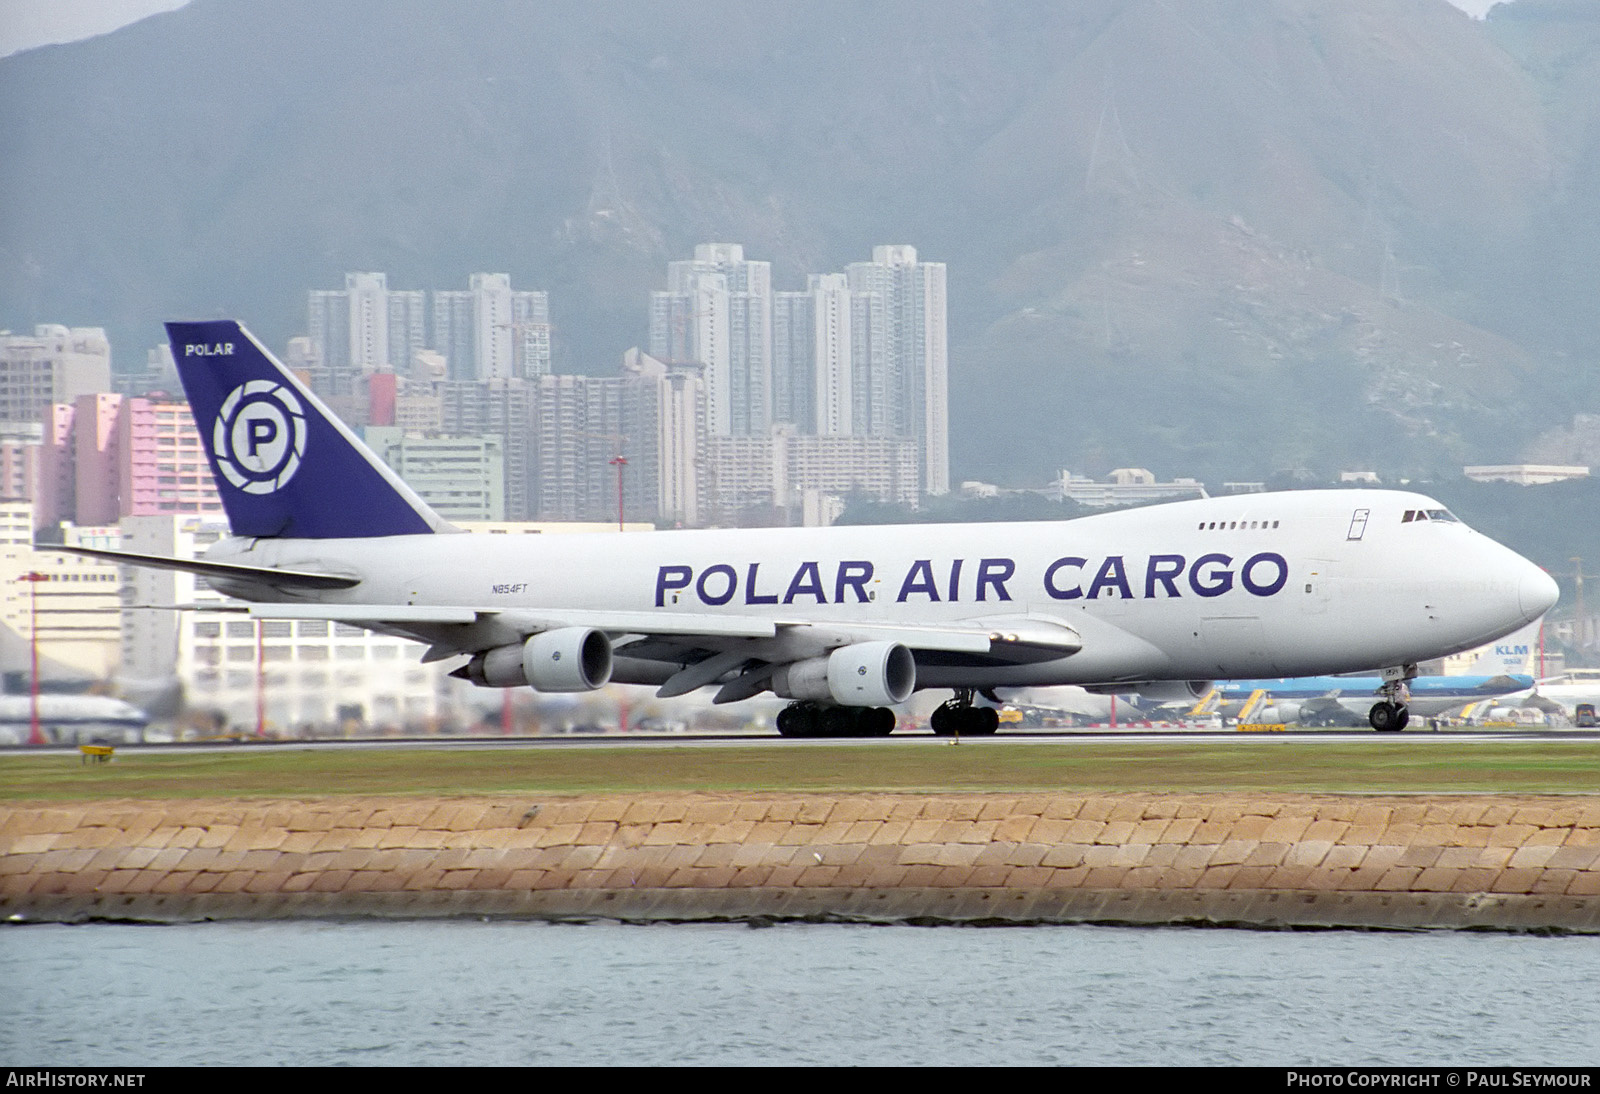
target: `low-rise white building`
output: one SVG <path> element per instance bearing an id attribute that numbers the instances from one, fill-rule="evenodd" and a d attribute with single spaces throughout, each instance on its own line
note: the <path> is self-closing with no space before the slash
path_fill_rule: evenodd
<path id="1" fill-rule="evenodd" d="M 30 675 L 35 618 L 42 680 L 103 681 L 112 677 L 118 666 L 121 616 L 116 565 L 45 547 L 35 551 L 32 542 L 32 505 L 26 502 L 0 502 L 0 622 L 0 663 L 7 673 Z M 110 546 L 104 530 L 67 529 L 67 541 Z M 40 580 L 29 580 L 29 574 L 40 574 Z"/>
<path id="2" fill-rule="evenodd" d="M 1100 482 L 1062 470 L 1050 493 L 1059 500 L 1069 500 L 1091 507 L 1128 505 L 1148 502 L 1196 499 L 1209 497 L 1203 484 L 1192 478 L 1180 477 L 1170 482 L 1158 482 L 1154 473 L 1142 468 L 1122 468 L 1111 471 L 1108 482 Z"/>
<path id="3" fill-rule="evenodd" d="M 251 730 L 257 725 L 258 702 L 269 733 L 292 736 L 308 727 L 320 734 L 352 721 L 372 730 L 392 726 L 428 728 L 438 721 L 447 665 L 421 665 L 419 644 L 328 621 L 251 620 L 236 610 L 240 604 L 218 594 L 187 573 L 129 567 L 124 575 L 122 672 L 128 691 L 157 690 L 174 679 L 181 684 L 189 709 L 218 713 L 231 728 Z M 163 514 L 123 521 L 123 550 L 193 559 L 228 531 L 223 521 Z"/>
<path id="4" fill-rule="evenodd" d="M 1484 465 L 1463 467 L 1463 474 L 1470 480 L 1478 482 L 1506 482 L 1524 485 L 1540 485 L 1586 477 L 1591 473 L 1587 466 L 1524 464 L 1506 465 Z"/>

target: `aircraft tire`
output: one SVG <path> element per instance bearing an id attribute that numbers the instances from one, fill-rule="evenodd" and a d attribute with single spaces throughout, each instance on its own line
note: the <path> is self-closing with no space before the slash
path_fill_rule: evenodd
<path id="1" fill-rule="evenodd" d="M 854 737 L 860 735 L 858 731 L 860 722 L 855 708 L 831 706 L 822 708 L 819 712 L 817 736 L 828 738 Z"/>
<path id="2" fill-rule="evenodd" d="M 860 717 L 863 736 L 874 737 L 885 737 L 891 735 L 896 725 L 896 719 L 893 709 L 886 707 L 876 707 L 863 710 Z"/>
<path id="3" fill-rule="evenodd" d="M 815 737 L 820 735 L 819 709 L 814 704 L 806 702 L 795 702 L 780 711 L 776 719 L 776 726 L 781 736 L 795 738 Z"/>
<path id="4" fill-rule="evenodd" d="M 965 735 L 969 736 L 992 735 L 998 730 L 999 712 L 995 708 L 979 706 L 958 706 L 940 705 L 930 718 L 930 727 L 936 735 L 945 736 Z"/>
<path id="5" fill-rule="evenodd" d="M 1398 705 L 1386 701 L 1374 704 L 1369 713 L 1368 720 L 1373 729 L 1379 732 L 1399 732 L 1409 719 L 1408 711 L 1404 705 Z"/>

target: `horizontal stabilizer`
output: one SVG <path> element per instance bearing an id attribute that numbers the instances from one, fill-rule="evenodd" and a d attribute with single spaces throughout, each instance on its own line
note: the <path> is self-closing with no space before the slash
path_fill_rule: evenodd
<path id="1" fill-rule="evenodd" d="M 91 557 L 121 564 L 191 573 L 199 576 L 252 581 L 279 587 L 321 590 L 348 589 L 360 584 L 360 579 L 348 576 L 288 570 L 232 563 L 182 559 L 99 548 L 61 545 L 50 549 Z"/>

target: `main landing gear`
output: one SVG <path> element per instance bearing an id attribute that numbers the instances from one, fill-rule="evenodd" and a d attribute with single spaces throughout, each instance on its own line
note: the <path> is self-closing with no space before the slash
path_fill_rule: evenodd
<path id="1" fill-rule="evenodd" d="M 1411 664 L 1395 668 L 1387 668 L 1383 670 L 1384 683 L 1379 690 L 1383 698 L 1370 709 L 1368 719 L 1373 729 L 1380 732 L 1400 732 L 1410 722 L 1407 701 L 1409 697 L 1408 681 L 1417 675 L 1417 665 Z"/>
<path id="2" fill-rule="evenodd" d="M 930 719 L 930 725 L 934 734 L 942 736 L 961 736 L 993 735 L 996 731 L 999 723 L 999 712 L 992 707 L 978 706 L 973 703 L 974 689 L 957 689 L 953 698 L 940 705 L 933 713 Z"/>
<path id="3" fill-rule="evenodd" d="M 778 713 L 776 724 L 780 735 L 787 737 L 829 738 L 848 737 L 874 737 L 889 736 L 897 723 L 894 711 L 887 707 L 857 707 L 826 705 L 811 701 L 798 701 L 791 704 Z"/>

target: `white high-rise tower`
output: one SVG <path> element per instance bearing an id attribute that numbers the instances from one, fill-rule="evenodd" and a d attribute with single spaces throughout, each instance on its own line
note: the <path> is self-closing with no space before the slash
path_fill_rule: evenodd
<path id="1" fill-rule="evenodd" d="M 872 262 L 851 264 L 847 270 L 851 290 L 876 296 L 881 303 L 881 358 L 876 345 L 867 350 L 874 358 L 865 370 L 857 362 L 857 375 L 865 374 L 868 389 L 874 385 L 878 359 L 882 362 L 888 433 L 917 440 L 922 458 L 922 492 L 932 495 L 949 492 L 949 445 L 947 324 L 946 319 L 946 268 L 944 263 L 919 263 L 914 246 L 875 246 Z M 874 341 L 879 334 L 874 321 L 870 335 Z"/>
<path id="2" fill-rule="evenodd" d="M 468 290 L 437 291 L 433 295 L 433 349 L 446 356 L 452 380 L 530 379 L 550 373 L 551 363 L 548 294 L 542 291 L 518 291 L 511 288 L 509 274 L 481 273 L 470 276 Z"/>
<path id="3" fill-rule="evenodd" d="M 697 363 L 703 366 L 709 432 L 715 435 L 763 435 L 772 421 L 772 299 L 770 262 L 746 261 L 740 244 L 709 243 L 697 245 L 694 259 L 669 263 L 667 291 L 652 293 L 650 355 L 668 363 Z"/>
<path id="4" fill-rule="evenodd" d="M 845 274 L 811 275 L 807 291 L 774 293 L 774 419 L 792 423 L 806 433 L 822 436 L 844 436 L 867 432 L 855 416 L 855 390 L 857 382 L 853 330 L 858 303 Z"/>
<path id="5" fill-rule="evenodd" d="M 390 291 L 383 272 L 347 272 L 344 290 L 312 290 L 308 298 L 309 332 L 315 354 L 326 373 L 321 379 L 332 393 L 349 394 L 355 377 L 370 373 L 409 369 L 413 352 L 424 348 L 424 294 L 420 291 Z"/>

